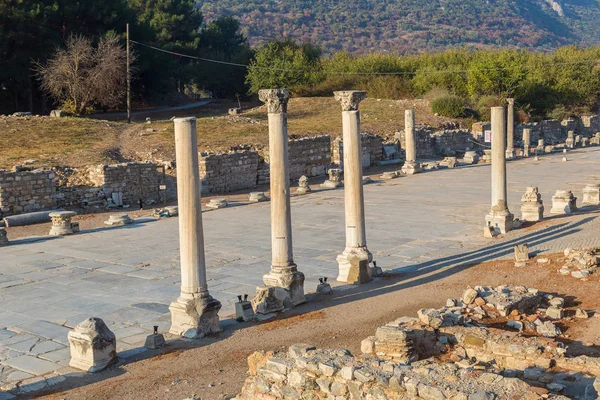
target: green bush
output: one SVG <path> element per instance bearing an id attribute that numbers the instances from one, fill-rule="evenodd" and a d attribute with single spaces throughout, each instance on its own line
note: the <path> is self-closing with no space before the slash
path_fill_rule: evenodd
<path id="1" fill-rule="evenodd" d="M 431 102 L 431 106 L 432 112 L 441 116 L 452 118 L 458 118 L 464 115 L 465 111 L 465 104 L 464 100 L 457 96 L 451 95 L 447 95 L 445 96 L 439 97 Z"/>
<path id="2" fill-rule="evenodd" d="M 475 108 L 478 116 L 481 121 L 490 121 L 491 117 L 491 107 L 501 106 L 503 101 L 497 96 L 491 95 L 487 95 L 479 98 L 476 103 Z"/>

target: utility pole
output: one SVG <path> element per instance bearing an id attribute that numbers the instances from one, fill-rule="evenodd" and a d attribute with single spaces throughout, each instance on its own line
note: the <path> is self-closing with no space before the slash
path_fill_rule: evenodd
<path id="1" fill-rule="evenodd" d="M 131 86 L 130 63 L 130 40 L 129 27 L 129 23 L 127 23 L 126 28 L 126 58 L 127 64 L 126 69 L 127 79 L 127 119 L 128 123 L 131 123 Z"/>

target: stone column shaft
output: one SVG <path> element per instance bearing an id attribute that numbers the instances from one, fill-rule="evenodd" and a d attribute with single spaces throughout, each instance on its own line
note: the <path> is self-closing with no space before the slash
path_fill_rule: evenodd
<path id="1" fill-rule="evenodd" d="M 416 136 L 415 129 L 415 115 L 414 110 L 410 109 L 411 110 L 405 110 L 405 163 L 402 168 L 402 172 L 409 174 L 414 174 L 420 172 L 420 167 L 417 161 Z"/>
<path id="2" fill-rule="evenodd" d="M 350 283 L 363 283 L 369 281 L 372 275 L 372 270 L 369 264 L 372 260 L 372 256 L 367 247 L 366 238 L 363 185 L 362 180 L 362 148 L 360 130 L 360 114 L 358 110 L 358 104 L 366 97 L 366 92 L 358 91 L 334 92 L 335 98 L 342 103 L 342 122 L 344 154 L 344 186 L 346 237 L 346 249 L 337 258 L 339 265 L 339 272 L 338 281 Z"/>
<path id="3" fill-rule="evenodd" d="M 511 159 L 515 157 L 514 146 L 514 99 L 511 98 L 507 99 L 508 104 L 507 109 L 507 122 L 506 131 L 507 135 L 506 144 L 506 158 Z"/>
<path id="4" fill-rule="evenodd" d="M 492 107 L 491 112 L 492 136 L 491 185 L 491 211 L 486 217 L 486 230 L 483 232 L 487 234 L 490 228 L 495 234 L 504 234 L 512 229 L 513 215 L 508 211 L 507 200 L 506 162 L 505 151 L 505 138 L 506 126 L 505 111 L 503 107 Z"/>
<path id="5" fill-rule="evenodd" d="M 285 113 L 268 113 L 269 127 L 269 151 L 270 173 L 271 217 L 272 267 L 283 268 L 294 265 L 292 243 L 292 234 L 290 200 L 288 148 L 287 117 Z"/>
<path id="6" fill-rule="evenodd" d="M 181 288 L 180 297 L 169 306 L 172 317 L 171 333 L 177 335 L 183 335 L 190 338 L 197 338 L 220 331 L 218 312 L 221 307 L 220 302 L 210 296 L 207 285 L 202 219 L 197 137 L 196 133 L 196 119 L 192 117 L 174 119 L 177 174 L 180 255 L 181 281 Z"/>
<path id="7" fill-rule="evenodd" d="M 523 154 L 526 158 L 527 157 L 529 156 L 529 152 L 531 141 L 531 129 L 527 128 L 523 128 Z"/>

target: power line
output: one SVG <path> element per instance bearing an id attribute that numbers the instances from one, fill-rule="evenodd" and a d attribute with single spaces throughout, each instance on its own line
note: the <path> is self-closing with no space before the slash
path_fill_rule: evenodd
<path id="1" fill-rule="evenodd" d="M 384 72 L 348 72 L 328 73 L 327 76 L 365 76 L 386 75 L 391 76 L 395 75 L 438 74 L 464 74 L 472 72 L 487 71 L 499 71 L 511 69 L 514 67 L 498 67 L 496 68 L 491 68 L 456 70 L 410 71 Z M 264 70 L 287 72 L 296 72 L 303 73 L 307 70 L 301 69 L 289 69 L 262 67 L 253 65 L 229 62 L 225 61 L 194 56 L 167 50 L 132 40 L 129 40 L 133 43 L 161 52 L 181 57 L 219 64 L 246 68 L 247 69 L 251 67 Z M 540 66 L 573 65 L 591 63 L 599 63 L 600 59 L 590 59 L 568 62 L 557 62 L 537 64 L 536 66 Z M 522 65 L 526 69 L 530 66 Z"/>

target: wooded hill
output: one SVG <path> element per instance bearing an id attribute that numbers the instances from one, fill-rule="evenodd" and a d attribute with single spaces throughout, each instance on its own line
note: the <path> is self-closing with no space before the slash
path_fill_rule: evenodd
<path id="1" fill-rule="evenodd" d="M 513 46 L 528 49 L 545 50 L 568 44 L 589 45 L 600 42 L 600 30 L 597 25 L 600 18 L 600 0 L 375 0 L 334 1 L 330 0 L 197 0 L 198 6 L 208 20 L 220 15 L 231 15 L 240 20 L 243 31 L 253 45 L 265 43 L 272 39 L 291 38 L 317 44 L 329 52 L 343 50 L 354 52 L 412 52 L 427 51 L 457 46 L 471 45 L 477 47 Z"/>

